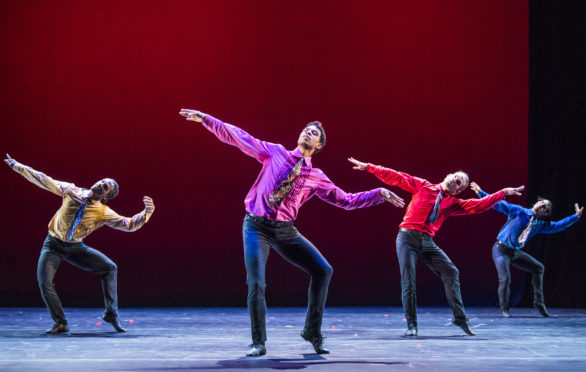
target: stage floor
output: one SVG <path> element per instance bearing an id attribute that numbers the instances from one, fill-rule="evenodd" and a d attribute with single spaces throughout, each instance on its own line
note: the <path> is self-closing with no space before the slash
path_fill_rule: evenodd
<path id="1" fill-rule="evenodd" d="M 402 337 L 405 327 L 401 308 L 378 307 L 330 308 L 326 310 L 323 328 L 326 346 L 332 354 L 322 356 L 314 354 L 312 346 L 299 337 L 306 311 L 301 308 L 269 308 L 267 320 L 267 355 L 259 358 L 245 358 L 244 354 L 250 341 L 249 318 L 246 308 L 234 308 L 121 309 L 120 314 L 128 333 L 116 333 L 110 325 L 101 323 L 101 309 L 66 309 L 70 325 L 70 334 L 51 336 L 42 333 L 53 324 L 45 308 L 0 308 L 0 370 L 27 371 L 206 371 L 274 370 L 341 371 L 376 371 L 399 370 L 422 371 L 501 371 L 514 370 L 537 371 L 586 371 L 586 309 L 550 309 L 552 318 L 542 318 L 535 309 L 523 308 L 512 309 L 513 318 L 501 318 L 497 308 L 467 308 L 475 336 L 468 336 L 450 323 L 451 313 L 448 308 L 419 308 L 419 337 Z"/>

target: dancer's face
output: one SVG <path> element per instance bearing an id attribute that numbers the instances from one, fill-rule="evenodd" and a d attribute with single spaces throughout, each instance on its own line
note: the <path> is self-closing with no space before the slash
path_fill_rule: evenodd
<path id="1" fill-rule="evenodd" d="M 317 126 L 311 125 L 304 128 L 300 135 L 298 139 L 298 145 L 303 147 L 307 149 L 316 150 L 321 148 L 323 146 L 320 142 L 321 133 Z"/>
<path id="2" fill-rule="evenodd" d="M 536 216 L 541 219 L 545 219 L 549 218 L 551 213 L 552 207 L 552 205 L 550 201 L 545 199 L 543 199 L 534 204 L 533 208 L 532 208 Z"/>
<path id="3" fill-rule="evenodd" d="M 458 172 L 447 175 L 444 181 L 446 183 L 447 191 L 450 195 L 455 195 L 459 194 L 466 189 L 468 185 L 466 177 L 460 172 Z"/>
<path id="4" fill-rule="evenodd" d="M 114 182 L 111 178 L 107 178 L 99 181 L 94 184 L 90 189 L 92 194 L 91 197 L 98 200 L 107 199 L 108 193 L 114 189 Z"/>

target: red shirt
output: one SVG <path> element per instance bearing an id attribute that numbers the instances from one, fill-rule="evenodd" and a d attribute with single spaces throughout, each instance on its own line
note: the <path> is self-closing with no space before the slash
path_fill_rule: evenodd
<path id="1" fill-rule="evenodd" d="M 431 224 L 427 222 L 429 216 L 434 206 L 438 194 L 441 189 L 440 184 L 433 184 L 426 180 L 412 176 L 408 174 L 379 166 L 368 164 L 366 170 L 376 176 L 385 183 L 392 186 L 396 186 L 412 194 L 412 198 L 407 208 L 406 213 L 400 226 L 402 228 L 415 230 L 427 233 L 433 236 L 439 230 L 445 219 L 451 216 L 463 215 L 481 213 L 490 209 L 501 200 L 505 198 L 504 192 L 500 191 L 480 199 L 469 199 L 465 200 L 454 197 L 445 192 L 440 205 L 439 215 L 437 221 Z"/>

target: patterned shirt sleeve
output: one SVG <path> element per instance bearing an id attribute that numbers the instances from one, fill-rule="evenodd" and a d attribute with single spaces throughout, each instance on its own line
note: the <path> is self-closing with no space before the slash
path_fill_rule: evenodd
<path id="1" fill-rule="evenodd" d="M 203 126 L 215 135 L 221 141 L 239 148 L 243 153 L 256 159 L 262 163 L 271 156 L 279 145 L 257 139 L 245 131 L 233 125 L 225 123 L 207 114 L 202 122 Z"/>
<path id="2" fill-rule="evenodd" d="M 14 171 L 22 175 L 26 179 L 30 182 L 41 188 L 63 197 L 67 193 L 71 191 L 76 188 L 74 184 L 55 180 L 43 173 L 35 170 L 32 168 L 23 164 L 15 162 L 11 167 Z"/>
<path id="3" fill-rule="evenodd" d="M 141 228 L 150 218 L 152 214 L 148 213 L 144 210 L 141 212 L 131 217 L 124 217 L 119 215 L 108 207 L 106 207 L 102 221 L 104 225 L 119 230 L 129 232 L 133 232 Z"/>

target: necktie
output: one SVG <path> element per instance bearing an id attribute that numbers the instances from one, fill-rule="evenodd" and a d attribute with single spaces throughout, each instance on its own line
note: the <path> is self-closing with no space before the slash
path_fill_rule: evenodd
<path id="1" fill-rule="evenodd" d="M 68 229 L 66 237 L 68 241 L 74 240 L 73 239 L 73 235 L 76 228 L 82 220 L 86 207 L 89 198 L 85 198 L 81 204 L 80 204 L 72 221 Z"/>
<path id="2" fill-rule="evenodd" d="M 282 179 L 279 185 L 272 195 L 270 196 L 269 201 L 273 207 L 278 207 L 290 191 L 293 183 L 298 176 L 299 176 L 303 161 L 303 157 L 301 157 L 296 163 L 293 167 L 290 172 L 286 177 Z"/>
<path id="3" fill-rule="evenodd" d="M 532 216 L 529 221 L 529 222 L 527 226 L 520 235 L 518 239 L 518 241 L 523 247 L 527 239 L 529 234 L 531 230 L 534 220 L 534 216 Z"/>
<path id="4" fill-rule="evenodd" d="M 432 224 L 436 222 L 439 216 L 440 206 L 443 196 L 443 190 L 440 190 L 435 201 L 433 209 L 430 214 L 428 218 L 428 223 Z"/>

